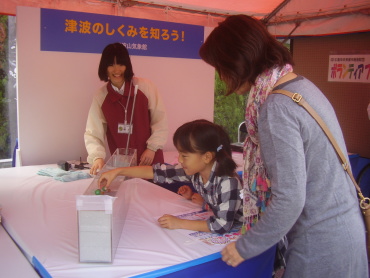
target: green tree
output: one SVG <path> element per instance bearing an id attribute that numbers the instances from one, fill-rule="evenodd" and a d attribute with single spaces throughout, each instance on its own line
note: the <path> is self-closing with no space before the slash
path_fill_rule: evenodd
<path id="1" fill-rule="evenodd" d="M 244 117 L 245 111 L 246 95 L 242 95 L 232 94 L 226 97 L 226 84 L 221 80 L 216 71 L 215 82 L 215 89 L 214 118 L 214 122 L 224 127 L 224 128 L 229 135 L 232 142 L 237 142 L 237 137 L 239 124 L 244 121 L 245 115 Z"/>
<path id="2" fill-rule="evenodd" d="M 10 138 L 8 116 L 8 100 L 6 90 L 8 81 L 7 76 L 7 70 L 8 66 L 7 57 L 7 48 L 8 42 L 7 33 L 7 27 L 8 17 L 4 15 L 0 15 L 0 159 L 10 158 Z"/>

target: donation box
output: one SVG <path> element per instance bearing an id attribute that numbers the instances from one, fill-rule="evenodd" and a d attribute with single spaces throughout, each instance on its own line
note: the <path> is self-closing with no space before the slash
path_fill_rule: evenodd
<path id="1" fill-rule="evenodd" d="M 110 185 L 109 190 L 105 191 L 96 192 L 99 188 L 98 182 L 101 173 L 120 167 L 137 166 L 136 149 L 129 149 L 119 148 L 113 154 L 103 168 L 94 179 L 83 195 L 76 196 L 76 202 L 78 221 L 79 259 L 80 262 L 94 262 L 109 263 L 113 262 L 116 251 L 121 235 L 129 204 L 128 200 L 129 196 L 128 184 L 123 182 L 129 178 L 122 176 L 118 176 Z"/>

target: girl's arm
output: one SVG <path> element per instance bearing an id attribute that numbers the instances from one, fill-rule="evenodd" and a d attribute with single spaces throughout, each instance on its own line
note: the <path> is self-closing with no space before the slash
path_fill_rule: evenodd
<path id="1" fill-rule="evenodd" d="M 208 229 L 207 221 L 203 220 L 193 220 L 181 219 L 171 215 L 166 214 L 159 218 L 158 221 L 160 225 L 162 228 L 173 229 L 185 229 L 194 231 L 209 232 L 210 232 L 209 227 Z"/>
<path id="2" fill-rule="evenodd" d="M 99 179 L 98 183 L 100 188 L 106 186 L 104 187 L 109 187 L 109 186 L 114 179 L 118 176 L 122 176 L 138 178 L 149 179 L 153 179 L 153 167 L 151 166 L 134 166 L 132 167 L 122 167 L 118 168 L 102 173 Z"/>

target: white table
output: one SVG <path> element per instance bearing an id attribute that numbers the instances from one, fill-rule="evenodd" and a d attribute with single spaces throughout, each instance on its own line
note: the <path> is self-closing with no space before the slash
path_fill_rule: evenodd
<path id="1" fill-rule="evenodd" d="M 4 229 L 2 225 L 0 225 L 0 261 L 1 277 L 18 277 L 37 278 L 39 277 L 29 262 L 24 256 L 10 237 Z"/>
<path id="2" fill-rule="evenodd" d="M 56 181 L 52 178 L 36 175 L 37 171 L 48 166 L 32 166 L 4 169 L 0 169 L 0 203 L 3 209 L 4 226 L 29 257 L 39 262 L 52 277 L 121 277 L 132 276 L 196 259 L 214 253 L 205 247 L 187 243 L 188 239 L 174 230 L 162 229 L 156 222 L 155 218 L 166 213 L 179 213 L 199 208 L 196 205 L 178 195 L 146 181 L 139 179 L 133 179 L 125 182 L 130 182 L 131 200 L 127 217 L 115 258 L 112 264 L 78 263 L 78 246 L 77 217 L 75 195 L 82 195 L 93 179 L 88 179 L 65 183 Z"/>
<path id="3" fill-rule="evenodd" d="M 43 277 L 67 278 L 90 277 L 128 277 L 148 273 L 149 277 L 154 277 L 151 272 L 170 268 L 177 265 L 188 264 L 216 254 L 216 258 L 220 256 L 218 252 L 224 247 L 220 246 L 218 251 L 198 241 L 191 241 L 178 231 L 161 228 L 157 223 L 156 218 L 166 213 L 171 214 L 176 214 L 199 209 L 197 205 L 170 191 L 148 182 L 140 179 L 132 179 L 124 182 L 129 182 L 130 203 L 125 224 L 113 264 L 79 263 L 76 200 L 76 195 L 82 195 L 93 180 L 87 179 L 64 183 L 57 181 L 50 177 L 40 176 L 36 174 L 38 170 L 52 165 L 40 165 L 0 169 L 0 205 L 2 206 L 3 224 L 6 230 L 22 249 L 26 256 L 37 268 Z M 224 267 L 227 265 L 222 262 L 218 262 Z"/>

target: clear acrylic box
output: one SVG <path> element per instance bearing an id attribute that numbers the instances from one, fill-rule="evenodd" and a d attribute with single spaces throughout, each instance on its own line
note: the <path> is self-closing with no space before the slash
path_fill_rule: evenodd
<path id="1" fill-rule="evenodd" d="M 118 148 L 113 154 L 102 169 L 94 179 L 83 195 L 76 196 L 76 203 L 78 220 L 79 262 L 94 262 L 109 263 L 113 262 L 115 253 L 120 239 L 126 216 L 128 209 L 128 203 L 127 199 L 129 194 L 125 194 L 125 185 L 122 183 L 129 178 L 123 176 L 119 176 L 113 181 L 109 187 L 110 191 L 102 195 L 96 195 L 95 192 L 99 187 L 98 183 L 101 173 L 120 167 L 128 167 L 137 165 L 136 149 L 130 149 Z"/>

